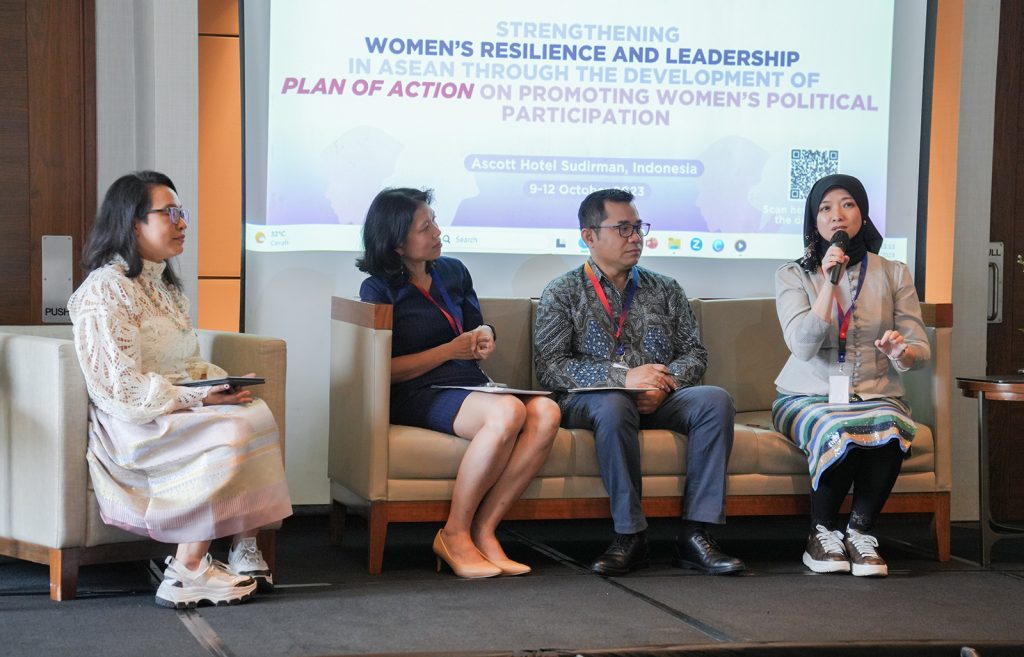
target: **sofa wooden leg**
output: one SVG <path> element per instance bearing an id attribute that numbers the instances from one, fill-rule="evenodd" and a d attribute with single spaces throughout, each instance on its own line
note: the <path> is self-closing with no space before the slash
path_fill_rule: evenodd
<path id="1" fill-rule="evenodd" d="M 372 503 L 370 508 L 369 529 L 369 574 L 380 574 L 382 570 L 385 543 L 388 524 L 388 512 L 386 503 Z"/>
<path id="2" fill-rule="evenodd" d="M 338 546 L 342 545 L 346 523 L 346 506 L 332 499 L 330 510 L 330 541 L 331 545 Z"/>
<path id="3" fill-rule="evenodd" d="M 276 553 L 276 530 L 272 529 L 261 529 L 257 535 L 257 545 L 263 557 L 272 573 L 275 573 Z"/>
<path id="4" fill-rule="evenodd" d="M 50 599 L 56 601 L 75 599 L 77 592 L 77 586 L 80 561 L 80 550 L 71 548 L 64 549 L 50 548 L 49 553 L 50 585 Z"/>
<path id="5" fill-rule="evenodd" d="M 942 493 L 935 496 L 935 507 L 932 519 L 932 531 L 936 542 L 938 561 L 943 562 L 949 561 L 951 556 L 950 501 L 949 493 Z"/>

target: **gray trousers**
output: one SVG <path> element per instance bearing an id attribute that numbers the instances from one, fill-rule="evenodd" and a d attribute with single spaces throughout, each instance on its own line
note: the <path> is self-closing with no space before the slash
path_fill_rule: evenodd
<path id="1" fill-rule="evenodd" d="M 562 425 L 567 428 L 591 429 L 594 434 L 600 473 L 609 498 L 616 533 L 629 534 L 645 530 L 648 526 L 640 504 L 642 486 L 639 435 L 639 429 L 666 429 L 687 435 L 687 468 L 682 519 L 717 524 L 725 523 L 725 497 L 726 469 L 734 438 L 735 407 L 731 396 L 722 388 L 711 386 L 694 386 L 673 391 L 653 414 L 640 415 L 630 393 L 615 391 L 571 395 L 562 402 Z"/>

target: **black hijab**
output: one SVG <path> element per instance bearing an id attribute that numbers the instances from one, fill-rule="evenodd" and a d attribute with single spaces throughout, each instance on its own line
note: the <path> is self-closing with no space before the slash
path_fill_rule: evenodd
<path id="1" fill-rule="evenodd" d="M 862 184 L 856 177 L 840 174 L 836 174 L 820 178 L 813 186 L 806 200 L 803 232 L 804 256 L 797 261 L 805 270 L 812 273 L 817 271 L 824 255 L 830 244 L 822 238 L 817 229 L 817 219 L 818 209 L 824 196 L 833 189 L 841 188 L 849 192 L 857 204 L 863 221 L 861 229 L 851 238 L 846 253 L 850 258 L 849 265 L 858 264 L 868 252 L 877 254 L 882 245 L 883 238 L 869 218 L 869 207 L 867 194 Z"/>

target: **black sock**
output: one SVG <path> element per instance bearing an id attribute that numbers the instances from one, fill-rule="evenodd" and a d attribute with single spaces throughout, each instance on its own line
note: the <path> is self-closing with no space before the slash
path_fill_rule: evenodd
<path id="1" fill-rule="evenodd" d="M 706 527 L 706 523 L 685 519 L 681 519 L 681 536 L 691 536 L 696 533 L 704 531 Z"/>

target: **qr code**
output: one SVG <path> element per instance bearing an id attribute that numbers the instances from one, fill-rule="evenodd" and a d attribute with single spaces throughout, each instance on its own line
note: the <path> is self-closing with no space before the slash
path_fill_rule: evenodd
<path id="1" fill-rule="evenodd" d="M 790 187 L 790 200 L 801 200 L 806 198 L 815 182 L 823 176 L 839 173 L 839 150 L 834 150 L 791 149 Z"/>

